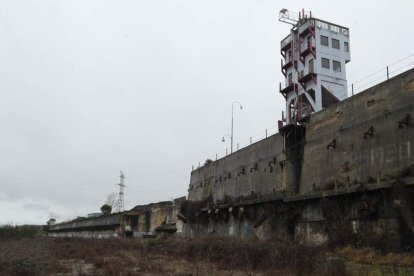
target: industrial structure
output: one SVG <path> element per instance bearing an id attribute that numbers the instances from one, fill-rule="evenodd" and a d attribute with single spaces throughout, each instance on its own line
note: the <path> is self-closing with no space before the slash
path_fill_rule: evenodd
<path id="1" fill-rule="evenodd" d="M 302 12 L 296 17 L 282 9 L 279 20 L 292 23 L 291 34 L 281 41 L 282 71 L 287 83 L 280 85 L 280 91 L 286 100 L 286 117 L 279 124 L 279 133 L 260 141 L 192 171 L 188 192 L 188 202 L 181 212 L 185 219 L 184 236 L 189 237 L 208 235 L 212 233 L 249 237 L 295 241 L 306 244 L 320 244 L 337 238 L 352 237 L 360 241 L 377 241 L 388 247 L 414 246 L 414 161 L 412 146 L 414 141 L 414 68 L 368 89 L 347 99 L 347 88 L 345 64 L 350 61 L 349 32 L 347 28 L 315 18 Z"/>
<path id="2" fill-rule="evenodd" d="M 116 184 L 119 186 L 119 190 L 117 203 L 116 206 L 117 212 L 123 212 L 124 210 L 124 188 L 126 187 L 124 183 L 124 181 L 125 177 L 123 172 L 121 170 L 120 173 L 120 183 Z"/>
<path id="3" fill-rule="evenodd" d="M 349 28 L 347 28 L 312 17 L 311 13 L 308 14 L 303 11 L 298 14 L 293 13 L 283 8 L 279 15 L 279 20 L 292 25 L 289 35 L 281 41 L 281 54 L 283 58 L 281 61 L 281 69 L 285 79 L 284 83 L 280 83 L 280 92 L 286 100 L 286 118 L 281 119 L 288 124 L 300 122 L 300 120 L 313 112 L 319 111 L 335 103 L 347 98 L 347 85 L 345 65 L 350 61 Z"/>

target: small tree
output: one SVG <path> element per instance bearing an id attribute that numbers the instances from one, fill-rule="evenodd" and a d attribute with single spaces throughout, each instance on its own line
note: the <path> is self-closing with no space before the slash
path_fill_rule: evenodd
<path id="1" fill-rule="evenodd" d="M 110 205 L 106 204 L 104 204 L 100 209 L 103 215 L 107 215 L 111 214 L 112 208 Z"/>
<path id="2" fill-rule="evenodd" d="M 105 200 L 105 204 L 110 206 L 113 210 L 117 201 L 117 193 L 115 192 L 112 193 L 110 193 L 107 197 L 106 202 Z"/>

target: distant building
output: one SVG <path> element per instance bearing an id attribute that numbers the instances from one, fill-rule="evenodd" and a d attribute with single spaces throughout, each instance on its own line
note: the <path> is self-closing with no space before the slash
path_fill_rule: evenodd
<path id="1" fill-rule="evenodd" d="M 50 225 L 48 232 L 49 236 L 54 237 L 72 237 L 95 238 L 126 237 L 130 236 L 139 237 L 154 236 L 165 233 L 181 235 L 182 231 L 182 223 L 178 219 L 178 215 L 181 202 L 185 200 L 185 196 L 173 201 L 169 201 L 156 203 L 152 203 L 147 205 L 139 205 L 128 211 L 104 215 L 99 213 L 89 214 L 87 218 L 76 219 L 68 222 Z"/>
<path id="2" fill-rule="evenodd" d="M 102 215 L 102 213 L 91 213 L 87 215 L 87 218 L 94 218 L 98 217 Z"/>
<path id="3" fill-rule="evenodd" d="M 77 219 L 67 222 L 56 224 L 50 227 L 48 233 L 50 237 L 82 237 L 101 238 L 120 237 L 124 236 L 125 229 L 128 225 L 132 230 L 138 231 L 138 219 L 140 214 L 137 212 L 124 212 L 120 213 L 116 213 L 108 215 L 104 215 L 97 217 L 88 217 L 90 218 Z"/>

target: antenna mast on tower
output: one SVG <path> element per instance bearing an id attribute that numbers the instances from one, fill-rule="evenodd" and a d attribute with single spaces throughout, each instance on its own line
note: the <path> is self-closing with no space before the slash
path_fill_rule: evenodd
<path id="1" fill-rule="evenodd" d="M 123 172 L 121 170 L 120 173 L 120 183 L 118 184 L 120 188 L 119 189 L 119 193 L 117 205 L 117 212 L 123 212 L 124 210 L 124 190 L 123 192 L 124 187 L 126 187 L 124 183 L 124 179 L 125 177 Z"/>

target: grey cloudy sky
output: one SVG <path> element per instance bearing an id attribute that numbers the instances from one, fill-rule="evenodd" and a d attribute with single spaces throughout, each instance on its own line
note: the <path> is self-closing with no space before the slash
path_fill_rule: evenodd
<path id="1" fill-rule="evenodd" d="M 280 70 L 280 41 L 288 34 L 289 26 L 278 21 L 278 13 L 283 7 L 296 12 L 304 7 L 315 16 L 350 28 L 351 61 L 347 66 L 348 81 L 356 81 L 414 52 L 413 25 L 410 20 L 414 6 L 414 1 L 272 1 L 268 0 L 152 1 L 65 1 L 45 0 L 31 1 L 1 0 L 0 8 L 0 223 L 45 223 L 52 212 L 62 220 L 98 211 L 109 193 L 117 191 L 119 170 L 123 170 L 126 176 L 125 207 L 129 209 L 138 204 L 167 200 L 186 195 L 192 166 L 218 153 L 222 156 L 230 142 L 221 143 L 222 135 L 230 132 L 231 106 L 233 101 L 242 102 L 244 109 L 235 111 L 235 142 L 247 144 L 251 135 L 256 140 L 263 136 L 265 129 L 276 126 L 284 106 L 284 99 L 278 92 L 278 85 L 282 78 Z"/>

